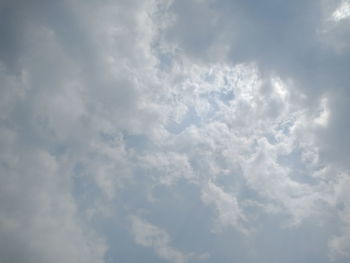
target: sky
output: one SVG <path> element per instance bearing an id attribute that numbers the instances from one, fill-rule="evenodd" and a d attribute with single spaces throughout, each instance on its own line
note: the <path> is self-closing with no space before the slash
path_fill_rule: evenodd
<path id="1" fill-rule="evenodd" d="M 121 263 L 128 262 L 161 263 L 233 263 L 347 263 L 350 259 L 350 74 L 350 0 L 260 0 L 0 0 L 0 262 L 5 263 Z"/>

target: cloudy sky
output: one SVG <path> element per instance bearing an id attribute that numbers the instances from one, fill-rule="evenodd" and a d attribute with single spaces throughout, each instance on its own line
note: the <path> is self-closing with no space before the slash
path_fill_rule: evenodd
<path id="1" fill-rule="evenodd" d="M 345 263 L 350 261 L 350 73 L 350 2 L 346 0 L 101 0 L 0 0 L 0 262 L 5 263 L 117 263 L 132 262 L 159 263 L 235 262 L 248 263 Z"/>

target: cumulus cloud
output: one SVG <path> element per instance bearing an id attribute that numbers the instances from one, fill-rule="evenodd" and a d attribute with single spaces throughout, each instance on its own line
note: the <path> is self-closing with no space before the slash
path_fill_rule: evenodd
<path id="1" fill-rule="evenodd" d="M 64 1 L 54 2 L 33 0 L 29 1 L 0 1 L 0 79 L 1 85 L 0 108 L 0 189 L 0 252 L 3 262 L 111 262 L 130 259 L 133 252 L 145 255 L 145 262 L 163 260 L 175 262 L 210 261 L 210 254 L 218 262 L 236 261 L 269 262 L 275 257 L 267 253 L 260 241 L 264 235 L 284 238 L 291 229 L 297 233 L 290 240 L 290 247 L 297 246 L 305 233 L 320 234 L 319 242 L 305 245 L 308 261 L 326 262 L 347 260 L 349 256 L 349 200 L 346 190 L 349 185 L 349 141 L 347 131 L 350 124 L 347 117 L 349 109 L 349 1 L 310 0 L 285 2 L 270 0 L 259 3 L 252 1 L 147 0 L 143 1 Z M 288 254 L 283 261 L 294 262 L 295 258 Z M 141 213 L 147 215 L 148 221 L 136 216 Z M 154 251 L 155 257 L 139 248 Z M 129 249 L 122 252 L 123 243 Z"/>

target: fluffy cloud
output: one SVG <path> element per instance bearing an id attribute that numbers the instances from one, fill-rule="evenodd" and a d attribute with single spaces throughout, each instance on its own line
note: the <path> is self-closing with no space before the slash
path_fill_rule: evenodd
<path id="1" fill-rule="evenodd" d="M 1 158 L 2 162 L 1 169 L 1 202 L 0 231 L 2 236 L 0 245 L 1 257 L 4 262 L 63 262 L 75 262 L 79 261 L 90 262 L 103 262 L 102 258 L 106 248 L 104 241 L 88 228 L 87 222 L 79 216 L 74 198 L 71 194 L 69 178 L 65 171 L 66 167 L 62 166 L 47 152 L 24 144 L 18 134 L 8 129 L 1 128 L 1 141 L 2 149 Z"/>
<path id="2" fill-rule="evenodd" d="M 86 213 L 96 210 L 97 191 L 91 192 L 88 199 L 93 201 L 87 206 L 79 201 L 85 193 L 77 183 L 91 182 L 110 199 L 114 194 L 124 173 L 121 168 L 126 162 L 122 144 L 117 142 L 123 129 L 133 132 L 141 129 L 146 131 L 154 118 L 154 114 L 142 109 L 137 89 L 142 85 L 138 83 L 138 73 L 132 73 L 131 67 L 144 67 L 149 52 L 148 37 L 152 32 L 137 31 L 139 24 L 149 19 L 143 15 L 142 6 L 130 2 L 101 5 L 64 1 L 52 5 L 41 1 L 2 1 L 2 34 L 6 41 L 1 48 L 1 108 L 1 197 L 1 253 L 3 262 L 103 262 L 107 246 L 102 237 L 92 229 L 89 220 L 84 219 Z M 133 46 L 125 45 L 124 51 L 114 45 L 118 37 L 124 38 L 132 27 L 142 44 Z M 120 9 L 131 4 L 130 8 L 140 8 L 134 17 L 122 18 L 118 21 L 110 21 L 111 17 L 116 16 Z M 119 53 L 127 57 L 131 54 L 136 56 L 136 61 L 130 58 L 124 63 L 113 64 Z M 92 23 L 87 16 L 93 13 L 100 24 Z M 123 27 L 121 31 L 113 31 L 117 26 Z M 136 119 L 132 115 L 140 113 L 140 118 Z M 116 47 L 121 53 L 111 52 Z M 125 43 L 132 41 L 125 39 Z"/>
<path id="3" fill-rule="evenodd" d="M 0 31 L 3 40 L 0 45 L 0 140 L 1 144 L 0 209 L 0 253 L 4 262 L 114 262 L 118 249 L 115 244 L 128 244 L 130 254 L 142 247 L 154 251 L 158 258 L 149 260 L 166 260 L 175 262 L 210 261 L 209 255 L 215 255 L 218 262 L 237 260 L 256 262 L 249 254 L 263 253 L 268 263 L 269 258 L 259 242 L 262 235 L 283 237 L 292 227 L 297 233 L 311 231 L 323 233 L 318 244 L 309 244 L 308 259 L 323 262 L 346 260 L 349 256 L 349 200 L 346 190 L 349 184 L 349 140 L 347 136 L 349 103 L 349 75 L 347 71 L 349 60 L 349 3 L 345 1 L 295 1 L 287 3 L 271 0 L 260 3 L 249 1 L 184 1 L 61 1 L 54 3 L 34 1 L 0 1 L 1 16 Z M 218 246 L 231 242 L 237 245 L 224 251 Z M 147 213 L 149 222 L 133 215 Z M 296 245 L 301 237 L 296 234 L 290 245 Z M 181 238 L 179 229 L 192 234 Z M 127 234 L 120 239 L 113 229 Z M 293 262 L 294 258 L 290 255 L 284 262 Z"/>

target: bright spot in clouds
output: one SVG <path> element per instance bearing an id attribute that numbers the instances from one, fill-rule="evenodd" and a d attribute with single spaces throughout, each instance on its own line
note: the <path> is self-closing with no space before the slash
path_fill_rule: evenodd
<path id="1" fill-rule="evenodd" d="M 348 1 L 343 1 L 340 6 L 336 9 L 332 15 L 332 17 L 334 20 L 335 21 L 339 21 L 344 19 L 350 16 L 350 2 Z"/>

